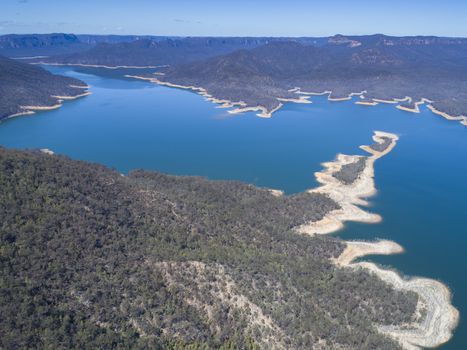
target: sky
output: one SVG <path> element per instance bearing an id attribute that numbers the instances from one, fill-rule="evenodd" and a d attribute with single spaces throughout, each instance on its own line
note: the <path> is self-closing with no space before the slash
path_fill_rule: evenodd
<path id="1" fill-rule="evenodd" d="M 467 0 L 331 0 L 291 0 L 285 1 L 267 0 L 94 0 L 0 0 L 0 34 L 17 33 L 42 33 L 61 32 L 81 34 L 137 34 L 185 36 L 327 36 L 337 34 L 368 34 L 381 33 L 391 35 L 431 35 L 467 37 Z"/>

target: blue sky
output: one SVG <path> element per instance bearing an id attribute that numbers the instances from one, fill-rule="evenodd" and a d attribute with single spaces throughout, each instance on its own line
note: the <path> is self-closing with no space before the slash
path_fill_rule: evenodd
<path id="1" fill-rule="evenodd" d="M 349 34 L 364 34 L 383 33 L 391 35 L 416 35 L 467 36 L 467 0 L 423 0 L 352 0 L 292 0 L 286 1 L 262 0 L 82 0 L 1 0 L 0 11 L 0 33 L 48 33 L 52 32 L 118 34 L 186 35 L 249 36 L 325 36 L 338 33 Z"/>

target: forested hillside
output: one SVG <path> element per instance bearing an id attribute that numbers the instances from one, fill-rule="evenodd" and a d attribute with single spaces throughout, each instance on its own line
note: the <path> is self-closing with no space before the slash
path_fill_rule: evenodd
<path id="1" fill-rule="evenodd" d="M 56 96 L 72 97 L 83 93 L 87 90 L 80 87 L 86 87 L 86 83 L 74 78 L 59 75 L 55 75 L 40 67 L 20 62 L 15 60 L 0 56 L 0 120 L 14 114 L 26 112 L 31 109 L 21 107 L 34 106 L 44 107 L 56 105 L 60 99 Z"/>
<path id="2" fill-rule="evenodd" d="M 0 315 L 0 348 L 159 348 L 180 349 L 190 345 L 190 349 L 222 348 L 268 349 L 275 348 L 312 349 L 398 349 L 398 345 L 376 332 L 376 324 L 400 324 L 411 320 L 417 300 L 417 295 L 393 290 L 375 276 L 363 270 L 338 267 L 328 260 L 339 255 L 345 247 L 340 240 L 330 237 L 311 237 L 297 234 L 292 228 L 306 222 L 318 220 L 338 205 L 325 195 L 312 193 L 276 197 L 269 191 L 238 182 L 208 180 L 196 177 L 179 177 L 141 171 L 125 176 L 101 166 L 34 151 L 17 151 L 0 148 Z"/>
<path id="3" fill-rule="evenodd" d="M 249 50 L 241 50 L 228 54 L 188 64 L 174 66 L 164 71 L 165 76 L 156 76 L 159 80 L 180 85 L 203 87 L 216 98 L 225 99 L 236 102 L 243 101 L 249 106 L 264 106 L 268 110 L 272 110 L 280 104 L 279 98 L 299 98 L 297 94 L 289 91 L 297 87 L 302 91 L 318 93 L 325 91 L 332 91 L 332 98 L 345 98 L 351 93 L 358 93 L 365 91 L 364 97 L 370 102 L 373 98 L 389 100 L 411 98 L 403 104 L 407 107 L 414 108 L 415 103 L 424 98 L 432 99 L 434 107 L 453 116 L 467 115 L 467 39 L 428 37 L 393 37 L 381 35 L 352 37 L 338 36 L 329 38 L 325 45 L 304 45 L 300 42 L 290 41 L 274 42 Z"/>

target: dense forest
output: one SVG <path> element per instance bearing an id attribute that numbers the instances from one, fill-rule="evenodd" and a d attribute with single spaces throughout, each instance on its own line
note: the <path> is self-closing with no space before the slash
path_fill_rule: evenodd
<path id="1" fill-rule="evenodd" d="M 363 270 L 335 266 L 330 260 L 342 252 L 344 245 L 338 238 L 303 236 L 292 230 L 295 226 L 320 219 L 328 212 L 339 207 L 329 198 L 319 193 L 305 193 L 289 196 L 275 196 L 268 190 L 233 181 L 212 181 L 197 177 L 180 177 L 139 170 L 125 176 L 101 166 L 34 151 L 17 151 L 0 148 L 0 348 L 73 348 L 258 349 L 398 349 L 399 345 L 376 331 L 376 325 L 400 324 L 412 320 L 417 300 L 416 294 L 394 290 L 375 276 Z"/>

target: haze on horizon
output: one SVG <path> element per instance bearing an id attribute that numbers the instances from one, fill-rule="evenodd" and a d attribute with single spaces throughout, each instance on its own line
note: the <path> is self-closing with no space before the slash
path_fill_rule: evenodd
<path id="1" fill-rule="evenodd" d="M 128 1 L 124 0 L 72 0 L 68 1 L 50 0 L 46 1 L 34 0 L 3 0 L 0 15 L 0 34 L 19 33 L 42 33 L 61 32 L 86 34 L 123 34 L 190 36 L 327 36 L 339 33 L 360 35 L 382 33 L 389 35 L 427 35 L 467 37 L 467 2 L 456 0 L 445 0 L 441 5 L 439 1 L 429 0 L 408 2 L 404 0 L 383 1 L 359 0 L 354 1 L 338 0 L 332 2 L 309 0 L 275 1 L 260 0 L 254 1 L 241 0 L 229 1 L 202 0 L 197 2 L 186 0 L 161 1 L 147 0 Z"/>

